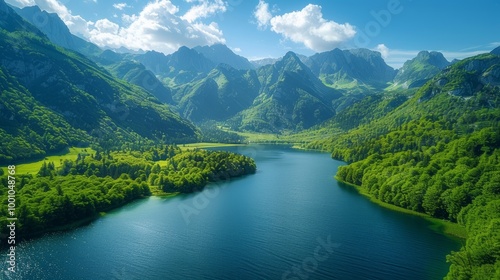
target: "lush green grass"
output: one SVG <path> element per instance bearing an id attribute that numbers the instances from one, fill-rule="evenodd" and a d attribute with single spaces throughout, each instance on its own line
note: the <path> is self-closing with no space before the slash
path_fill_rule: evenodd
<path id="1" fill-rule="evenodd" d="M 64 160 L 72 160 L 72 161 L 76 160 L 79 154 L 95 154 L 94 150 L 90 148 L 81 148 L 71 147 L 66 151 L 56 155 L 48 156 L 41 160 L 37 161 L 20 164 L 16 164 L 16 173 L 19 174 L 33 174 L 33 175 L 37 174 L 41 167 L 44 162 L 53 162 L 56 168 L 59 167 Z M 7 167 L 1 167 L 6 175 Z"/>
<path id="2" fill-rule="evenodd" d="M 334 135 L 329 131 L 309 130 L 302 132 L 296 133 L 288 132 L 284 132 L 281 134 L 264 133 L 254 132 L 245 131 L 245 132 L 230 130 L 223 127 L 218 127 L 227 132 L 235 133 L 245 138 L 248 143 L 274 143 L 293 144 L 297 144 L 309 142 L 315 140 L 325 139 L 326 135 L 330 136 Z"/>
<path id="3" fill-rule="evenodd" d="M 237 131 L 227 130 L 228 132 L 232 132 L 237 134 L 243 137 L 249 142 L 256 143 L 269 142 L 280 141 L 280 136 L 277 134 L 266 133 L 248 132 L 243 132 Z"/>
<path id="4" fill-rule="evenodd" d="M 427 220 L 433 224 L 429 227 L 436 231 L 447 235 L 451 237 L 462 239 L 466 239 L 466 229 L 462 226 L 456 223 L 431 217 L 427 214 L 407 209 L 390 204 L 382 201 L 376 198 L 371 195 L 363 188 L 359 186 L 343 181 L 336 177 L 335 177 L 338 181 L 345 185 L 355 188 L 360 194 L 370 199 L 370 201 L 378 205 L 391 210 L 407 214 L 409 214 L 421 217 Z"/>
<path id="5" fill-rule="evenodd" d="M 165 192 L 158 186 L 152 186 L 150 185 L 149 187 L 151 191 L 152 196 L 167 197 L 172 197 L 176 196 L 180 194 L 180 192 Z"/>
<path id="6" fill-rule="evenodd" d="M 245 144 L 236 144 L 216 143 L 205 143 L 201 142 L 203 143 L 193 143 L 178 145 L 181 150 L 186 151 L 184 150 L 200 149 L 209 148 L 220 147 L 237 146 L 241 146 Z M 159 161 L 160 166 L 162 165 L 162 161 Z"/>

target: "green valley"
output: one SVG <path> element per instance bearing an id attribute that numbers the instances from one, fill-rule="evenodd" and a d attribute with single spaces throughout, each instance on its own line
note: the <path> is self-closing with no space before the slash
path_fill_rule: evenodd
<path id="1" fill-rule="evenodd" d="M 111 210 L 145 197 L 200 193 L 207 185 L 258 172 L 255 160 L 245 155 L 211 149 L 251 144 L 285 144 L 297 148 L 329 152 L 333 159 L 341 161 L 335 177 L 346 188 L 354 188 L 377 204 L 430 220 L 439 232 L 458 236 L 463 243 L 460 249 L 448 254 L 449 271 L 445 279 L 500 279 L 500 46 L 488 53 L 475 54 L 461 60 L 447 61 L 445 52 L 419 51 L 396 70 L 385 62 L 384 44 L 372 49 L 362 48 L 343 50 L 336 48 L 306 56 L 290 51 L 281 57 L 250 61 L 239 54 L 240 48 L 231 48 L 217 41 L 210 46 L 184 46 L 180 41 L 167 47 L 177 49 L 168 54 L 151 49 L 104 49 L 72 34 L 67 25 L 69 20 L 36 7 L 14 8 L 0 0 L 0 180 L 5 188 L 0 189 L 0 223 L 9 221 L 9 204 L 15 192 L 18 241 L 49 232 L 68 229 L 90 221 Z M 283 193 L 269 199 L 290 199 L 289 206 L 302 210 L 308 202 L 305 194 Z M 205 35 L 218 29 L 217 24 L 204 26 L 189 20 L 187 14 L 172 22 L 202 27 Z M 292 173 L 291 179 L 307 192 L 308 184 Z M 99 21 L 88 25 L 111 28 L 113 24 Z M 290 158 L 304 159 L 295 151 L 286 154 Z M 9 229 L 2 226 L 2 247 Z M 230 213 L 231 209 L 218 208 L 220 215 Z M 288 231 L 285 222 L 274 231 Z M 249 223 L 268 218 L 251 216 Z M 260 146 L 249 154 L 258 158 Z M 270 158 L 285 151 L 269 151 Z M 265 181 L 280 185 L 280 179 Z M 135 15 L 123 17 L 124 21 L 134 19 Z M 115 9 L 132 8 L 116 4 Z M 227 215 L 220 219 L 241 219 Z M 170 0 L 153 3 L 167 5 Z M 319 204 L 309 209 L 324 207 Z"/>

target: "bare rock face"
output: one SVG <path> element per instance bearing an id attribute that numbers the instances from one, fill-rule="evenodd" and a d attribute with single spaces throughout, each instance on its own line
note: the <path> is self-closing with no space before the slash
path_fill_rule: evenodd
<path id="1" fill-rule="evenodd" d="M 489 84 L 493 86 L 500 86 L 500 65 L 494 65 L 483 74 L 481 78 L 481 82 L 484 84 Z"/>

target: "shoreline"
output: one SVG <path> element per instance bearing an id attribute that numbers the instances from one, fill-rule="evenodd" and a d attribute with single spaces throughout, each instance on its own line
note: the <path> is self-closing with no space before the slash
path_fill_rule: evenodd
<path id="1" fill-rule="evenodd" d="M 131 201 L 126 202 L 111 208 L 106 209 L 95 214 L 89 217 L 83 218 L 64 225 L 61 225 L 44 229 L 44 230 L 33 233 L 23 234 L 20 239 L 22 242 L 31 240 L 36 239 L 42 237 L 47 234 L 54 233 L 69 231 L 88 225 L 102 217 L 106 215 L 110 212 L 121 208 L 131 203 L 136 202 L 140 200 L 153 197 L 166 198 L 172 198 L 178 196 L 180 192 L 171 193 L 161 192 L 157 192 L 153 194 L 153 193 L 149 196 L 140 197 Z M 0 249 L 5 249 L 4 246 L 0 246 Z M 4 244 L 4 242 L 1 243 Z"/>
<path id="2" fill-rule="evenodd" d="M 404 208 L 382 201 L 376 198 L 372 195 L 368 193 L 360 186 L 349 183 L 341 180 L 337 176 L 333 176 L 337 181 L 345 185 L 355 189 L 359 194 L 369 199 L 373 203 L 390 210 L 395 211 L 402 213 L 416 216 L 421 217 L 430 222 L 431 224 L 429 227 L 433 230 L 454 239 L 458 239 L 458 241 L 463 241 L 467 238 L 466 233 L 466 229 L 462 226 L 456 223 L 432 217 L 427 214 Z"/>

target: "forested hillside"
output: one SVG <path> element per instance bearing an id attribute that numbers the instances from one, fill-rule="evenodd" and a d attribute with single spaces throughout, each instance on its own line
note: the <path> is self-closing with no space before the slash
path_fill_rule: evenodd
<path id="1" fill-rule="evenodd" d="M 153 193 L 162 194 L 189 193 L 202 190 L 208 183 L 254 173 L 256 169 L 255 162 L 250 158 L 233 153 L 198 150 L 182 151 L 176 146 L 165 146 L 126 152 L 109 152 L 81 153 L 76 160 L 65 160 L 56 168 L 54 162 L 44 162 L 36 176 L 24 174 L 16 175 L 16 212 L 18 220 L 16 230 L 20 239 L 59 229 L 78 221 L 95 218 L 101 212 L 110 210 L 142 197 L 149 196 Z M 8 216 L 7 200 L 8 188 L 1 188 L 0 193 L 1 200 L 5 202 L 0 207 L 0 222 L 5 223 Z M 3 185 L 7 186 L 7 175 L 0 178 Z M 4 227 L 0 233 L 7 233 L 8 228 Z"/>
<path id="2" fill-rule="evenodd" d="M 466 229 L 467 237 L 461 250 L 449 254 L 450 269 L 447 279 L 500 279 L 500 47 L 489 53 L 451 62 L 438 52 L 423 51 L 396 70 L 385 63 L 381 52 L 365 49 L 342 50 L 334 49 L 307 57 L 290 51 L 281 58 L 262 60 L 253 64 L 224 45 L 190 47 L 182 46 L 168 56 L 153 50 L 133 54 L 104 50 L 71 34 L 61 18 L 35 7 L 18 10 L 27 20 L 23 20 L 8 4 L 0 1 L 0 166 L 13 166 L 17 163 L 42 160 L 49 155 L 66 151 L 71 147 L 85 147 L 98 151 L 79 154 L 77 160 L 45 161 L 36 175 L 16 174 L 17 232 L 21 238 L 63 228 L 76 221 L 95 218 L 101 213 L 142 197 L 158 194 L 189 193 L 203 189 L 208 183 L 256 172 L 255 162 L 247 157 L 226 152 L 182 151 L 175 144 L 200 141 L 242 143 L 248 140 L 241 135 L 262 133 L 276 141 L 308 142 L 306 148 L 330 151 L 333 157 L 350 163 L 338 169 L 337 179 L 353 184 L 380 201 L 459 224 Z M 0 190 L 0 221 L 7 222 L 8 187 Z M 1 184 L 13 186 L 1 168 Z"/>
<path id="3" fill-rule="evenodd" d="M 345 160 L 352 164 L 340 168 L 337 175 L 340 180 L 360 186 L 374 197 L 384 202 L 428 214 L 433 217 L 457 222 L 467 228 L 467 241 L 460 251 L 452 253 L 448 258 L 451 266 L 447 279 L 496 279 L 500 270 L 500 237 L 499 232 L 500 206 L 500 89 L 499 85 L 500 77 L 500 56 L 486 54 L 466 59 L 448 67 L 423 86 L 407 101 L 368 123 L 363 115 L 359 115 L 361 125 L 344 134 L 326 141 L 319 141 L 309 146 L 330 150 L 334 158 Z M 364 103 L 373 104 L 370 108 L 379 108 L 383 100 L 370 98 Z M 363 102 L 344 113 L 354 112 Z"/>
<path id="4" fill-rule="evenodd" d="M 200 133 L 190 122 L 183 119 L 166 105 L 161 103 L 155 96 L 138 87 L 118 79 L 81 54 L 64 49 L 51 43 L 41 32 L 24 20 L 2 2 L 2 21 L 0 27 L 0 116 L 0 134 L 4 140 L 0 144 L 0 163 L 12 163 L 20 160 L 31 159 L 61 150 L 70 146 L 87 146 L 93 143 L 109 149 L 146 141 L 161 141 L 165 143 L 196 141 Z"/>

